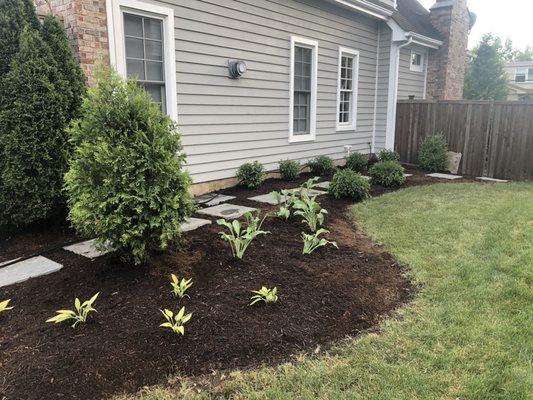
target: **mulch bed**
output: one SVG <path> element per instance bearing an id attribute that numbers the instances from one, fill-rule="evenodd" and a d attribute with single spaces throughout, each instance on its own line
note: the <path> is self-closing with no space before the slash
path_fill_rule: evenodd
<path id="1" fill-rule="evenodd" d="M 15 309 L 0 316 L 0 399 L 99 399 L 126 392 L 134 392 L 144 386 L 162 383 L 172 374 L 192 376 L 207 374 L 213 371 L 278 363 L 299 352 L 312 350 L 371 328 L 409 299 L 412 287 L 393 258 L 356 231 L 346 217 L 347 207 L 352 203 L 323 196 L 319 201 L 329 212 L 325 225 L 331 230 L 330 239 L 338 241 L 340 249 L 323 248 L 308 256 L 302 256 L 301 232 L 305 229 L 298 219 L 289 223 L 273 218 L 267 219 L 263 228 L 273 233 L 259 238 L 250 247 L 244 261 L 235 261 L 231 256 L 229 245 L 218 237 L 219 227 L 215 224 L 186 234 L 181 245 L 157 255 L 144 267 L 123 264 L 111 254 L 92 261 L 60 249 L 49 253 L 47 257 L 65 265 L 60 272 L 0 290 L 0 299 L 11 298 Z M 0 254 L 5 258 L 26 255 L 20 249 L 42 249 L 48 244 L 72 239 L 73 233 L 66 229 L 40 235 L 38 230 L 4 238 Z M 95 305 L 98 310 L 86 324 L 73 329 L 67 324 L 58 326 L 43 323 L 59 309 L 72 308 L 73 298 L 87 299 L 97 292 L 101 294 Z M 183 305 L 194 314 L 186 329 L 186 336 L 179 337 L 158 327 L 164 321 L 158 309 L 166 308 L 177 310 Z M 257 193 L 234 187 L 223 192 L 239 197 L 233 203 L 258 207 L 258 203 L 247 201 L 246 197 L 296 185 L 269 179 Z M 250 291 L 264 286 L 280 288 L 280 301 L 274 305 L 249 307 Z M 172 272 L 195 280 L 188 299 L 177 301 L 170 293 L 169 276 Z M 408 185 L 432 184 L 421 174 L 409 179 Z M 373 188 L 373 196 L 389 191 L 382 188 Z"/>

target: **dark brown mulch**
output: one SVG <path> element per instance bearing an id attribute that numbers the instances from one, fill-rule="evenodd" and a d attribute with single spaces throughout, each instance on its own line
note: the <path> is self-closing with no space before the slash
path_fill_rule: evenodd
<path id="1" fill-rule="evenodd" d="M 164 382 L 167 376 L 178 373 L 191 376 L 209 373 L 213 370 L 249 367 L 264 363 L 275 364 L 300 351 L 308 351 L 373 327 L 383 318 L 408 300 L 412 288 L 393 258 L 355 231 L 345 214 L 350 202 L 334 200 L 324 195 L 320 202 L 330 212 L 326 225 L 331 230 L 330 239 L 338 241 L 340 249 L 324 248 L 307 257 L 301 254 L 303 225 L 296 219 L 289 223 L 273 218 L 267 219 L 264 228 L 272 233 L 254 241 L 242 262 L 233 260 L 228 245 L 219 238 L 216 224 L 186 234 L 182 250 L 174 248 L 155 256 L 145 268 L 123 265 L 111 255 L 91 261 L 62 250 L 56 250 L 46 256 L 63 264 L 65 268 L 57 273 L 0 290 L 0 299 L 11 298 L 15 309 L 0 316 L 0 399 L 98 399 Z M 43 323 L 58 309 L 70 307 L 76 296 L 86 299 L 100 291 L 96 306 L 98 313 L 91 316 L 89 322 L 73 330 L 67 325 L 57 326 Z M 179 337 L 160 328 L 162 308 L 179 309 L 182 305 L 195 314 L 186 328 L 186 337 Z M 271 306 L 249 307 L 250 291 L 264 286 L 280 288 L 280 302 Z M 170 295 L 169 273 L 192 278 L 194 282 L 189 298 L 179 302 Z M 239 197 L 234 203 L 258 206 L 245 198 L 295 184 L 269 180 L 256 193 L 237 188 L 224 191 Z M 3 243 L 3 251 L 12 255 L 22 255 L 12 248 L 32 248 L 37 237 L 20 235 Z M 426 184 L 427 179 L 411 178 L 410 184 Z M 60 242 L 63 238 L 52 234 L 50 242 Z M 385 189 L 373 188 L 374 195 L 384 193 Z"/>

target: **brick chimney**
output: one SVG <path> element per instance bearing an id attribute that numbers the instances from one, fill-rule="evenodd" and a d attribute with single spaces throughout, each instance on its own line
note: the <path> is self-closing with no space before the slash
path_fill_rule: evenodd
<path id="1" fill-rule="evenodd" d="M 452 100 L 458 100 L 463 98 L 463 91 L 464 81 L 467 65 L 468 38 L 472 22 L 472 17 L 467 6 L 467 0 L 437 0 L 430 10 L 430 18 L 433 25 L 442 35 L 444 43 L 441 48 L 433 52 L 429 58 L 427 90 L 428 98 Z"/>

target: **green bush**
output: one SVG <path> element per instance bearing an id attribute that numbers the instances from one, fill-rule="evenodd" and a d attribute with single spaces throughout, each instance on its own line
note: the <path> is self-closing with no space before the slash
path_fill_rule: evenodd
<path id="1" fill-rule="evenodd" d="M 124 82 L 116 73 L 106 70 L 97 73 L 97 85 L 90 90 L 82 106 L 82 117 L 70 130 L 75 151 L 65 178 L 70 210 L 69 218 L 80 234 L 89 237 L 97 237 L 100 245 L 115 249 L 138 264 L 146 260 L 151 249 L 164 249 L 172 239 L 179 235 L 180 226 L 192 212 L 193 206 L 188 190 L 191 182 L 189 175 L 183 169 L 186 156 L 182 151 L 179 134 L 173 121 L 167 116 L 162 114 L 157 106 L 152 103 L 149 95 L 133 81 Z"/>
<path id="2" fill-rule="evenodd" d="M 371 179 L 371 183 L 376 185 L 380 185 L 386 187 L 399 187 L 405 182 L 404 169 L 398 162 L 392 161 L 386 161 L 382 162 L 379 162 L 370 168 L 369 173 Z"/>
<path id="3" fill-rule="evenodd" d="M 368 197 L 370 186 L 368 180 L 358 173 L 350 169 L 346 169 L 341 171 L 336 172 L 331 182 L 328 190 L 331 195 L 336 198 L 350 198 L 359 201 Z"/>
<path id="4" fill-rule="evenodd" d="M 387 161 L 391 161 L 400 162 L 400 155 L 397 151 L 384 149 L 379 152 L 379 153 L 378 157 L 381 162 Z"/>
<path id="5" fill-rule="evenodd" d="M 260 187 L 265 177 L 265 173 L 264 166 L 257 161 L 250 163 L 246 163 L 240 166 L 237 172 L 236 176 L 239 181 L 239 184 L 249 189 L 256 189 Z"/>
<path id="6" fill-rule="evenodd" d="M 418 164 L 423 169 L 430 172 L 439 172 L 447 170 L 448 166 L 448 155 L 447 157 L 448 147 L 445 137 L 441 134 L 438 134 L 431 136 L 424 140 L 419 149 L 418 158 Z"/>
<path id="7" fill-rule="evenodd" d="M 333 161 L 330 157 L 326 156 L 319 156 L 314 159 L 308 162 L 308 166 L 312 174 L 319 176 L 325 175 L 333 172 L 337 169 L 336 168 Z"/>
<path id="8" fill-rule="evenodd" d="M 32 29 L 27 26 L 21 36 L 20 47 L 11 64 L 9 72 L 1 78 L 0 88 L 0 225 L 20 226 L 50 217 L 64 205 L 64 198 L 62 192 L 63 176 L 67 169 L 70 148 L 65 130 L 70 121 L 68 110 L 70 106 L 64 92 L 68 85 L 59 70 L 50 49 L 42 39 L 38 31 Z"/>
<path id="9" fill-rule="evenodd" d="M 347 168 L 355 172 L 356 172 L 360 173 L 365 171 L 368 165 L 368 155 L 357 152 L 355 152 L 350 154 L 347 158 L 346 165 Z"/>
<path id="10" fill-rule="evenodd" d="M 296 161 L 290 160 L 282 160 L 279 164 L 279 168 L 280 174 L 282 179 L 286 181 L 293 181 L 297 179 L 300 173 L 301 168 L 300 164 Z"/>

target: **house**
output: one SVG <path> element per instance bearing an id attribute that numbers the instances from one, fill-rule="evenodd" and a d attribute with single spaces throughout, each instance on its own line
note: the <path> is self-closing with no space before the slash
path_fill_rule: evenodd
<path id="1" fill-rule="evenodd" d="M 520 100 L 533 101 L 533 61 L 521 61 L 519 62 L 510 62 L 505 64 L 505 70 L 509 77 L 509 91 L 508 100 L 515 101 Z"/>
<path id="2" fill-rule="evenodd" d="M 462 99 L 468 35 L 472 19 L 465 0 L 440 0 L 428 11 L 415 0 L 48 0 L 42 7 L 49 7 L 62 18 L 72 39 L 75 51 L 91 83 L 95 66 L 99 62 L 110 63 L 124 76 L 136 77 L 165 112 L 178 121 L 188 159 L 188 167 L 199 192 L 233 184 L 236 169 L 245 162 L 258 160 L 273 172 L 281 159 L 292 159 L 304 162 L 319 155 L 327 155 L 342 162 L 348 145 L 353 150 L 367 153 L 394 147 L 396 100 L 401 97 Z"/>

